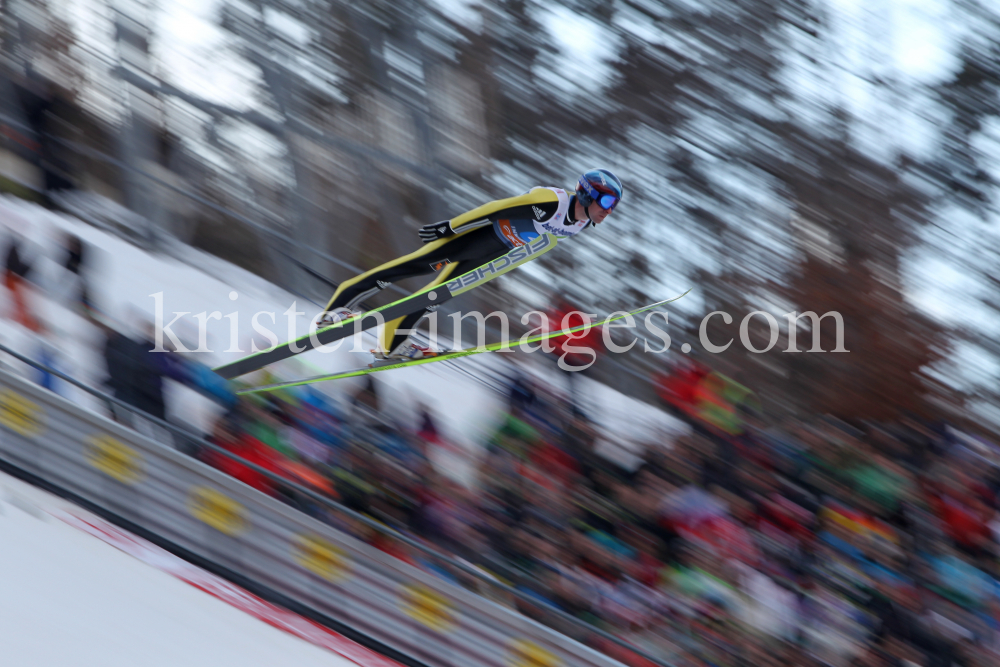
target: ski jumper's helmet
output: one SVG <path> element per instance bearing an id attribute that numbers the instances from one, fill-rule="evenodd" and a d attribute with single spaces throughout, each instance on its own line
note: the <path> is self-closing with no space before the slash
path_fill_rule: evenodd
<path id="1" fill-rule="evenodd" d="M 612 211 L 623 196 L 623 187 L 619 178 L 607 169 L 592 169 L 581 176 L 579 180 L 576 195 L 580 203 L 585 207 L 596 201 L 604 210 Z"/>

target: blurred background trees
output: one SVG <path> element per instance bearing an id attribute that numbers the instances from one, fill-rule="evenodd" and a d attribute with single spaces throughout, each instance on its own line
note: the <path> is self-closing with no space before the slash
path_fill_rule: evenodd
<path id="1" fill-rule="evenodd" d="M 31 180 L 15 160 L 43 169 L 47 177 L 30 185 L 56 205 L 82 211 L 80 192 L 100 193 L 138 213 L 150 227 L 140 236 L 155 245 L 176 237 L 256 271 L 294 292 L 323 303 L 335 283 L 417 246 L 416 227 L 540 184 L 569 187 L 578 173 L 597 164 L 613 169 L 625 181 L 626 199 L 610 222 L 477 295 L 475 305 L 519 313 L 550 305 L 557 293 L 589 312 L 602 313 L 695 290 L 670 311 L 673 346 L 667 355 L 605 355 L 599 364 L 607 381 L 629 385 L 631 374 L 668 362 L 683 341 L 696 347 L 701 318 L 716 309 L 733 314 L 731 326 L 713 318 L 708 333 L 715 342 L 736 339 L 726 353 L 704 359 L 761 393 L 766 410 L 828 412 L 849 420 L 881 419 L 910 411 L 960 419 L 965 408 L 1000 424 L 993 407 L 1000 364 L 1000 285 L 996 207 L 997 154 L 1000 147 L 1000 10 L 987 3 L 958 0 L 920 11 L 896 2 L 849 10 L 816 0 L 684 3 L 629 0 L 317 2 L 313 0 L 221 0 L 196 11 L 173 2 L 49 2 L 2 0 L 2 63 L 4 144 L 8 190 Z M 842 313 L 848 354 L 789 354 L 786 312 Z M 778 341 L 768 353 L 751 354 L 739 340 L 739 322 L 752 311 L 769 311 L 782 328 Z M 758 350 L 768 344 L 764 317 L 755 315 L 747 334 Z M 823 350 L 835 348 L 833 318 L 825 318 L 819 336 Z M 798 349 L 811 349 L 812 333 L 800 319 Z"/>

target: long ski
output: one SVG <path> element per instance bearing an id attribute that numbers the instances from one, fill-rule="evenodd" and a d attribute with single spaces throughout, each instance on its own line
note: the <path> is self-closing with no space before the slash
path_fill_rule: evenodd
<path id="1" fill-rule="evenodd" d="M 559 243 L 553 234 L 544 234 L 527 244 L 514 249 L 503 256 L 457 277 L 444 284 L 426 288 L 389 304 L 379 307 L 290 341 L 220 366 L 212 370 L 225 379 L 232 379 L 315 348 L 323 346 L 373 327 L 445 302 L 534 259 L 554 248 Z"/>
<path id="2" fill-rule="evenodd" d="M 432 357 L 352 370 L 333 374 L 322 375 L 299 380 L 277 383 L 244 389 L 237 392 L 239 394 L 247 394 L 280 390 L 310 384 L 354 377 L 401 368 L 451 360 L 485 352 L 491 352 L 507 348 L 512 350 L 515 346 L 509 341 L 502 341 L 480 347 L 454 351 Z M 652 304 L 639 309 L 608 318 L 592 324 L 586 324 L 558 331 L 544 333 L 518 341 L 517 346 L 535 343 L 548 339 L 578 332 L 593 326 L 598 326 L 643 313 L 681 298 L 692 290 L 689 290 L 679 296 Z"/>

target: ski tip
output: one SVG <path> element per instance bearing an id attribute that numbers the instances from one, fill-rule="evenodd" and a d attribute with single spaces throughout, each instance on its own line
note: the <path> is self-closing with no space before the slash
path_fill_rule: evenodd
<path id="1" fill-rule="evenodd" d="M 631 311 L 635 314 L 642 313 L 663 305 L 677 301 L 691 292 L 695 288 L 689 288 L 689 289 L 677 296 L 667 299 L 662 300 L 641 308 L 635 311 Z"/>
<path id="2" fill-rule="evenodd" d="M 680 295 L 662 301 L 654 305 L 660 305 L 676 301 L 682 298 L 691 292 L 694 288 L 693 287 L 688 289 Z"/>

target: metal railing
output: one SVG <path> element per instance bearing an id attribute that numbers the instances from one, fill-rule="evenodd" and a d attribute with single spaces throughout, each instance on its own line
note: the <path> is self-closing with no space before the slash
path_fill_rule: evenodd
<path id="1" fill-rule="evenodd" d="M 382 534 L 400 542 L 475 579 L 490 588 L 499 590 L 532 606 L 539 605 L 536 598 L 485 574 L 477 569 L 407 536 L 363 514 L 351 509 L 312 489 L 287 479 L 251 462 L 247 461 L 227 450 L 168 422 L 143 412 L 123 401 L 91 387 L 69 376 L 21 354 L 0 343 L 0 351 L 23 363 L 68 383 L 107 403 L 137 415 L 178 437 L 195 443 L 203 448 L 238 462 L 283 487 L 289 488 L 329 509 L 348 517 Z M 560 610 L 546 606 L 546 613 L 573 627 L 611 642 L 661 667 L 673 667 L 673 665 L 647 653 L 615 635 Z"/>

